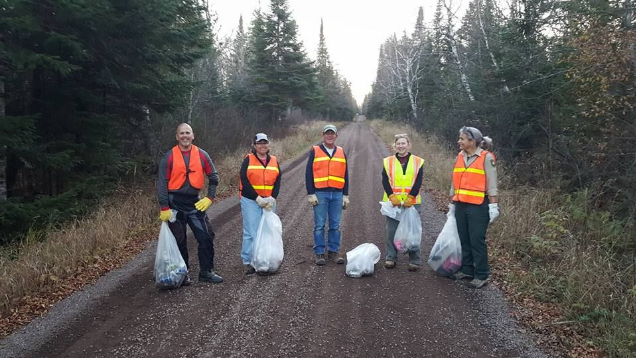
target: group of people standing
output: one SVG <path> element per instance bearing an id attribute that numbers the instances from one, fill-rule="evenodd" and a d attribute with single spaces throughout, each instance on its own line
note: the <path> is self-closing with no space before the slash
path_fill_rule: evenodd
<path id="1" fill-rule="evenodd" d="M 214 269 L 214 233 L 205 212 L 213 201 L 218 183 L 218 174 L 208 154 L 193 144 L 194 134 L 190 125 L 183 123 L 178 126 L 176 136 L 178 144 L 165 154 L 160 164 L 157 187 L 159 203 L 161 207 L 160 219 L 169 223 L 182 256 L 189 268 L 186 234 L 186 225 L 190 226 L 197 241 L 200 268 L 198 281 L 220 283 L 224 280 Z M 455 215 L 462 248 L 462 269 L 451 278 L 467 282 L 468 287 L 481 288 L 488 283 L 489 269 L 485 236 L 488 225 L 498 217 L 496 160 L 494 154 L 487 150 L 493 142 L 474 127 L 462 127 L 459 132 L 459 153 L 453 170 L 450 195 L 452 202 L 450 209 Z M 306 167 L 306 187 L 309 203 L 313 208 L 314 224 L 313 235 L 314 263 L 319 266 L 326 265 L 328 261 L 343 265 L 346 261 L 340 253 L 341 240 L 340 225 L 342 213 L 349 205 L 349 187 L 347 157 L 343 148 L 335 144 L 338 135 L 336 126 L 329 124 L 322 129 L 322 144 L 311 147 Z M 276 199 L 279 194 L 282 174 L 277 158 L 270 154 L 269 139 L 265 133 L 257 133 L 254 139 L 252 149 L 245 157 L 241 166 L 239 192 L 243 226 L 241 257 L 244 275 L 255 274 L 255 269 L 250 265 L 252 245 L 256 237 L 263 210 L 276 211 Z M 420 192 L 422 186 L 424 159 L 410 153 L 411 143 L 408 134 L 397 134 L 394 141 L 395 154 L 383 159 L 382 181 L 384 192 L 383 201 L 390 201 L 394 207 L 414 207 L 420 212 L 422 200 Z M 396 268 L 398 252 L 394 243 L 394 237 L 399 221 L 386 217 L 386 253 L 384 266 L 388 269 Z M 408 251 L 408 271 L 418 271 L 422 264 L 421 249 Z M 206 198 L 200 198 L 199 193 L 204 186 L 205 176 L 209 182 Z M 182 285 L 190 285 L 192 280 L 188 276 Z M 328 222 L 328 233 L 325 229 Z"/>

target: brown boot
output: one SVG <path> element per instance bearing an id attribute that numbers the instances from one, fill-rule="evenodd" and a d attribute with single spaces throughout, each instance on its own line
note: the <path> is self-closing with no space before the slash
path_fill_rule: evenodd
<path id="1" fill-rule="evenodd" d="M 337 264 L 344 264 L 345 261 L 343 257 L 338 254 L 340 253 L 336 252 L 329 251 L 328 254 L 328 259 L 333 262 Z"/>

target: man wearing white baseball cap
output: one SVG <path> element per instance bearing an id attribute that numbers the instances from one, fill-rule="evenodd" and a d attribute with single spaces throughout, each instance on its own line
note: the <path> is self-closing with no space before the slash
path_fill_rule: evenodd
<path id="1" fill-rule="evenodd" d="M 323 143 L 311 148 L 306 168 L 306 187 L 308 194 L 308 202 L 313 205 L 314 215 L 314 244 L 315 264 L 319 266 L 325 265 L 327 259 L 337 264 L 344 264 L 344 258 L 339 254 L 339 250 L 341 241 L 340 224 L 343 209 L 346 209 L 349 204 L 348 191 L 348 176 L 347 159 L 342 147 L 336 146 L 337 130 L 336 125 L 328 124 L 323 127 Z M 325 225 L 329 219 L 329 226 L 327 242 L 325 242 Z"/>

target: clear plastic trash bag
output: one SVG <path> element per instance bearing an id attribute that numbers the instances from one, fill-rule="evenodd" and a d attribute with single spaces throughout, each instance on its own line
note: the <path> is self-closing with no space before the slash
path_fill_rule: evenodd
<path id="1" fill-rule="evenodd" d="M 282 224 L 279 217 L 273 211 L 267 210 L 263 210 L 256 237 L 253 243 L 252 258 L 250 263 L 257 272 L 261 272 L 276 273 L 284 257 L 284 253 L 282 235 Z"/>
<path id="2" fill-rule="evenodd" d="M 364 243 L 351 250 L 346 253 L 347 260 L 346 269 L 346 273 L 348 276 L 357 278 L 366 275 L 372 275 L 374 271 L 374 266 L 380 259 L 381 253 L 378 247 L 371 243 Z"/>
<path id="3" fill-rule="evenodd" d="M 405 209 L 400 222 L 396 230 L 394 238 L 394 243 L 399 254 L 402 254 L 411 251 L 419 250 L 421 246 L 422 226 L 419 214 L 415 207 L 410 207 Z"/>
<path id="4" fill-rule="evenodd" d="M 181 255 L 177 245 L 176 240 L 167 223 L 163 222 L 161 226 L 157 248 L 154 270 L 155 282 L 156 287 L 163 289 L 174 289 L 180 287 L 188 273 L 186 265 Z"/>
<path id="5" fill-rule="evenodd" d="M 392 203 L 389 201 L 382 201 L 381 203 L 380 201 L 381 208 L 380 210 L 382 215 L 389 217 L 398 221 L 400 221 L 402 217 L 402 215 L 404 211 L 401 207 L 394 207 Z"/>
<path id="6" fill-rule="evenodd" d="M 442 276 L 449 276 L 457 272 L 462 267 L 462 257 L 461 244 L 458 233 L 456 220 L 454 214 L 450 212 L 447 215 L 447 220 L 433 247 L 429 256 L 428 263 L 432 269 Z"/>

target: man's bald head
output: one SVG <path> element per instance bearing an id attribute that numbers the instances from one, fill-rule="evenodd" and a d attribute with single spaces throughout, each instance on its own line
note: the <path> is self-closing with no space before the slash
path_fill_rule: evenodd
<path id="1" fill-rule="evenodd" d="M 177 127 L 176 134 L 176 139 L 182 151 L 190 151 L 194 137 L 193 131 L 190 125 L 186 123 L 182 123 Z"/>
<path id="2" fill-rule="evenodd" d="M 176 134 L 179 134 L 183 126 L 184 127 L 186 128 L 183 128 L 189 130 L 190 133 L 193 133 L 192 127 L 187 123 L 182 123 L 180 124 L 179 124 L 176 130 Z"/>

